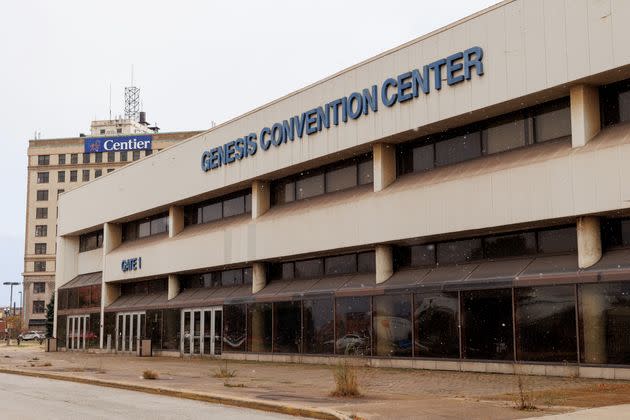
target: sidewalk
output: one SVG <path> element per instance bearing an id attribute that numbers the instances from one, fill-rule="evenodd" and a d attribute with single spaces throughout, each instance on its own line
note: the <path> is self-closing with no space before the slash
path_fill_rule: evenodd
<path id="1" fill-rule="evenodd" d="M 216 402 L 231 400 L 238 404 L 260 405 L 262 409 L 281 407 L 285 410 L 303 410 L 300 415 L 321 413 L 320 418 L 341 418 L 355 416 L 364 419 L 412 418 L 425 419 L 481 419 L 494 418 L 511 419 L 562 413 L 582 407 L 630 403 L 630 382 L 529 376 L 523 379 L 526 391 L 531 395 L 537 408 L 535 411 L 521 411 L 514 408 L 517 397 L 517 379 L 511 375 L 391 369 L 358 368 L 359 384 L 363 397 L 355 399 L 334 398 L 329 395 L 334 387 L 332 368 L 328 366 L 228 361 L 227 369 L 235 372 L 234 378 L 224 379 L 212 377 L 226 362 L 212 359 L 184 359 L 167 357 L 145 358 L 115 355 L 76 353 L 45 353 L 40 346 L 16 347 L 0 346 L 0 371 L 14 371 L 55 377 L 62 376 L 78 381 L 98 381 L 133 389 L 140 386 L 145 392 L 178 393 L 183 397 Z M 159 372 L 159 380 L 142 380 L 142 372 L 148 369 Z"/>

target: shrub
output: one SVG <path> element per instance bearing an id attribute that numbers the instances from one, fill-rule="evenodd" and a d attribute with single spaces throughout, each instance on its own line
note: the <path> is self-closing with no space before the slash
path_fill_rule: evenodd
<path id="1" fill-rule="evenodd" d="M 212 377 L 219 378 L 232 378 L 236 376 L 236 370 L 230 370 L 228 367 L 228 363 L 226 359 L 225 363 L 225 367 L 221 367 L 217 370 L 215 372 Z"/>
<path id="2" fill-rule="evenodd" d="M 151 370 L 145 370 L 142 377 L 145 379 L 151 380 L 155 380 L 159 378 L 159 373 L 155 371 Z"/>
<path id="3" fill-rule="evenodd" d="M 345 358 L 344 361 L 337 364 L 333 372 L 336 388 L 331 394 L 332 396 L 341 397 L 357 397 L 361 395 L 358 386 L 358 384 L 356 368 L 350 365 Z"/>

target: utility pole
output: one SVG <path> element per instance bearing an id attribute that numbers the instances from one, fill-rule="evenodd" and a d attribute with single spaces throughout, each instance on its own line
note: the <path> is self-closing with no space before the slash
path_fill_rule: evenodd
<path id="1" fill-rule="evenodd" d="M 6 285 L 10 286 L 10 301 L 9 308 L 10 310 L 13 305 L 13 316 L 15 316 L 15 307 L 13 304 L 13 286 L 16 286 L 20 284 L 19 282 L 4 282 L 3 285 Z"/>

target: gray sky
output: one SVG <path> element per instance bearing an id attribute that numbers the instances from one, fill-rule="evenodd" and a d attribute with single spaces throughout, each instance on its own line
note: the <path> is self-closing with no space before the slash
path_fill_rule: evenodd
<path id="1" fill-rule="evenodd" d="M 130 83 L 132 64 L 135 85 L 141 88 L 141 99 L 149 121 L 157 123 L 163 131 L 209 129 L 211 121 L 222 122 L 354 64 L 494 4 L 497 0 L 454 0 L 435 2 L 413 0 L 275 1 L 138 1 L 6 1 L 0 17 L 0 178 L 4 187 L 0 221 L 0 281 L 20 281 L 23 265 L 26 177 L 26 151 L 29 139 L 38 131 L 42 138 L 68 137 L 89 131 L 90 120 L 107 118 L 109 114 L 109 89 L 112 85 L 112 115 L 123 114 L 123 88 Z M 0 284 L 0 307 L 9 303 L 9 288 Z"/>

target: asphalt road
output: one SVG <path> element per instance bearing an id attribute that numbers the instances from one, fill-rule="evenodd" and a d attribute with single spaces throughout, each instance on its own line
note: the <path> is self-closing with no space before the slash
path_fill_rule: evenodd
<path id="1" fill-rule="evenodd" d="M 148 419 L 243 419 L 262 420 L 281 419 L 290 420 L 299 418 L 277 414 L 212 404 L 189 400 L 76 383 L 39 378 L 24 377 L 18 375 L 0 374 L 0 418 L 5 419 L 35 420 L 68 419 L 131 419 L 135 420 Z"/>

